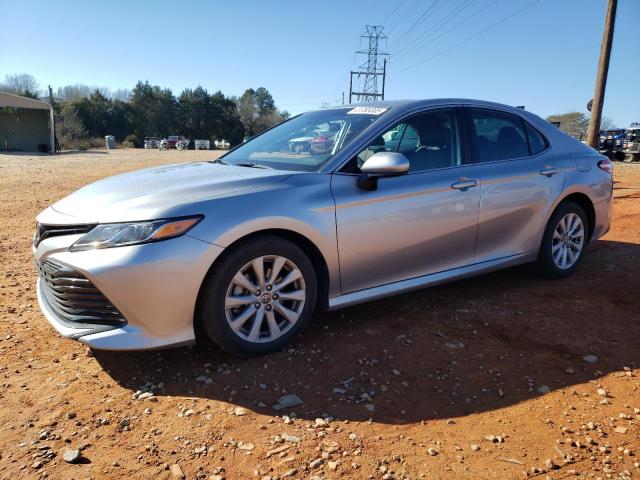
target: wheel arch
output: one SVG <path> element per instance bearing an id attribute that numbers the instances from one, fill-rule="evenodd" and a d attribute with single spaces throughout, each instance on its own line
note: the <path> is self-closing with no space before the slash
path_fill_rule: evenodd
<path id="1" fill-rule="evenodd" d="M 587 224 L 588 232 L 588 241 L 590 241 L 594 232 L 596 223 L 596 214 L 594 205 L 589 196 L 581 192 L 573 192 L 562 198 L 558 203 L 551 214 L 552 215 L 562 203 L 569 202 L 575 203 L 581 207 L 587 216 L 588 226 Z"/>
<path id="2" fill-rule="evenodd" d="M 572 202 L 578 204 L 584 211 L 587 217 L 587 227 L 588 229 L 587 242 L 590 242 L 596 227 L 596 215 L 594 203 L 587 194 L 580 190 L 572 190 L 574 191 L 564 192 L 563 196 L 558 197 L 558 198 L 553 206 L 548 212 L 548 214 L 542 227 L 539 234 L 538 240 L 537 255 L 540 251 L 540 246 L 543 240 L 545 230 L 551 218 L 559 207 L 566 202 Z"/>
<path id="3" fill-rule="evenodd" d="M 328 302 L 330 275 L 327 262 L 317 245 L 300 233 L 290 230 L 279 228 L 269 228 L 255 231 L 238 238 L 228 245 L 224 250 L 213 262 L 207 271 L 201 283 L 198 293 L 193 316 L 194 328 L 197 339 L 205 338 L 205 334 L 197 320 L 197 314 L 202 298 L 201 296 L 206 279 L 215 268 L 232 252 L 239 248 L 244 244 L 262 236 L 269 235 L 277 236 L 293 243 L 303 250 L 312 263 L 317 276 L 318 290 L 317 305 L 324 310 L 328 310 Z"/>

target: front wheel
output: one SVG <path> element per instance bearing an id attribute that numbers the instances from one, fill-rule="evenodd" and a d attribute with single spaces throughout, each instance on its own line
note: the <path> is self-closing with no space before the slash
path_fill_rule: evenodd
<path id="1" fill-rule="evenodd" d="M 279 350 L 285 346 L 307 326 L 314 312 L 317 295 L 317 279 L 312 263 L 298 246 L 277 236 L 265 235 L 236 246 L 212 270 L 205 280 L 200 295 L 196 317 L 207 336 L 225 350 L 239 356 L 261 355 Z"/>
<path id="2" fill-rule="evenodd" d="M 568 276 L 575 270 L 582 259 L 584 248 L 588 239 L 588 227 L 587 218 L 583 210 L 579 205 L 568 201 L 559 205 L 547 224 L 536 264 L 537 269 L 544 275 L 550 278 L 563 278 Z"/>

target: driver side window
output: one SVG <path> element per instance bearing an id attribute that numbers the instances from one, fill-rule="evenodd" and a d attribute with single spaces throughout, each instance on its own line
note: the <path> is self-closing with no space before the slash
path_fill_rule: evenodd
<path id="1" fill-rule="evenodd" d="M 375 153 L 386 151 L 403 153 L 407 158 L 410 165 L 409 172 L 419 172 L 462 165 L 462 158 L 460 148 L 460 134 L 456 114 L 454 110 L 447 109 L 428 112 L 412 116 L 397 124 L 378 137 L 359 153 L 354 158 L 342 171 L 353 173 L 359 173 L 362 166 Z"/>

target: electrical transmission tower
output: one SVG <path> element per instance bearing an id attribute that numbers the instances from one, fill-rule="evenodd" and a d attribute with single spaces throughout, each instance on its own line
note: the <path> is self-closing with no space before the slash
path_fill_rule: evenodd
<path id="1" fill-rule="evenodd" d="M 388 53 L 380 50 L 380 44 L 382 40 L 386 40 L 388 38 L 382 34 L 383 26 L 376 26 L 366 25 L 366 33 L 362 37 L 368 39 L 368 50 L 358 50 L 355 54 L 366 56 L 366 61 L 359 66 L 357 71 L 350 71 L 349 103 L 352 103 L 352 99 L 355 95 L 357 101 L 365 102 L 379 100 L 384 100 L 384 95 L 386 75 L 386 66 Z M 353 91 L 353 78 L 356 74 L 359 85 L 359 91 Z M 379 91 L 379 77 L 382 77 L 381 86 L 381 91 Z"/>

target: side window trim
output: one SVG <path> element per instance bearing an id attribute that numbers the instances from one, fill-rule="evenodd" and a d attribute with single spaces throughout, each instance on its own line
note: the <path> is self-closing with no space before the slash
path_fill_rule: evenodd
<path id="1" fill-rule="evenodd" d="M 398 119 L 393 123 L 383 128 L 381 135 L 390 129 L 397 125 L 404 124 L 401 136 L 396 147 L 396 152 L 400 147 L 400 143 L 408 130 L 407 125 L 407 121 L 413 117 L 420 115 L 442 111 L 449 111 L 453 120 L 457 124 L 459 137 L 458 139 L 460 151 L 460 165 L 455 165 L 427 170 L 408 172 L 407 175 L 423 174 L 434 171 L 439 171 L 447 169 L 452 169 L 470 165 L 473 163 L 470 140 L 470 137 L 464 117 L 465 106 L 461 105 L 447 105 L 445 106 L 431 107 L 421 110 L 411 112 Z M 334 173 L 350 175 L 360 175 L 352 172 L 345 172 L 344 170 L 351 161 L 353 161 L 354 156 L 340 166 Z M 373 139 L 377 138 L 374 135 Z"/>
<path id="2" fill-rule="evenodd" d="M 530 158 L 541 154 L 548 150 L 550 146 L 550 143 L 546 136 L 537 128 L 525 119 L 522 119 L 525 125 L 525 133 L 529 146 Z M 536 153 L 532 153 L 531 145 L 529 137 L 529 129 L 536 131 L 540 135 L 544 142 L 545 148 L 540 151 Z"/>
<path id="3" fill-rule="evenodd" d="M 462 106 L 455 107 L 457 119 L 460 131 L 460 138 L 462 162 L 461 166 L 470 165 L 474 164 L 472 137 L 474 136 L 469 121 L 470 116 L 467 111 L 467 107 Z"/>
<path id="4" fill-rule="evenodd" d="M 527 124 L 520 116 L 520 119 L 527 144 L 528 149 L 529 157 L 533 156 L 532 151 L 531 143 L 529 137 L 529 133 L 527 128 Z"/>
<path id="5" fill-rule="evenodd" d="M 550 150 L 551 144 L 546 135 L 520 115 L 516 113 L 506 110 L 489 106 L 483 106 L 467 105 L 460 108 L 464 109 L 465 125 L 468 131 L 471 162 L 476 165 L 515 161 L 525 159 L 534 158 Z M 473 109 L 477 110 L 492 111 L 505 114 L 509 114 L 518 117 L 522 123 L 523 129 L 527 143 L 529 154 L 528 156 L 488 161 L 489 162 L 479 162 L 477 151 L 478 153 L 477 135 L 475 131 L 475 126 L 473 121 L 472 112 Z M 532 154 L 529 138 L 527 130 L 527 126 L 529 126 L 540 134 L 544 140 L 545 148 L 536 154 Z"/>
<path id="6" fill-rule="evenodd" d="M 463 104 L 448 104 L 443 105 L 424 107 L 411 111 L 380 128 L 376 134 L 370 136 L 370 139 L 361 146 L 360 150 L 358 150 L 347 160 L 334 169 L 332 173 L 356 176 L 359 175 L 358 173 L 346 172 L 344 170 L 358 153 L 376 138 L 384 133 L 394 126 L 405 122 L 410 118 L 417 115 L 444 110 L 452 111 L 454 119 L 458 122 L 460 132 L 461 154 L 462 161 L 461 165 L 446 167 L 438 169 L 416 172 L 409 172 L 408 175 L 417 174 L 448 168 L 457 168 L 468 165 L 473 163 L 471 152 L 467 147 L 468 143 L 464 141 L 465 134 L 462 113 L 465 108 Z M 469 163 L 465 163 L 465 152 L 466 150 Z M 403 132 L 403 137 L 406 130 L 406 127 Z"/>
<path id="7" fill-rule="evenodd" d="M 400 137 L 397 144 L 396 145 L 395 152 L 398 152 L 399 149 L 402 141 L 407 130 L 407 124 L 403 122 L 398 123 L 402 125 L 403 125 L 402 131 L 401 132 Z"/>

